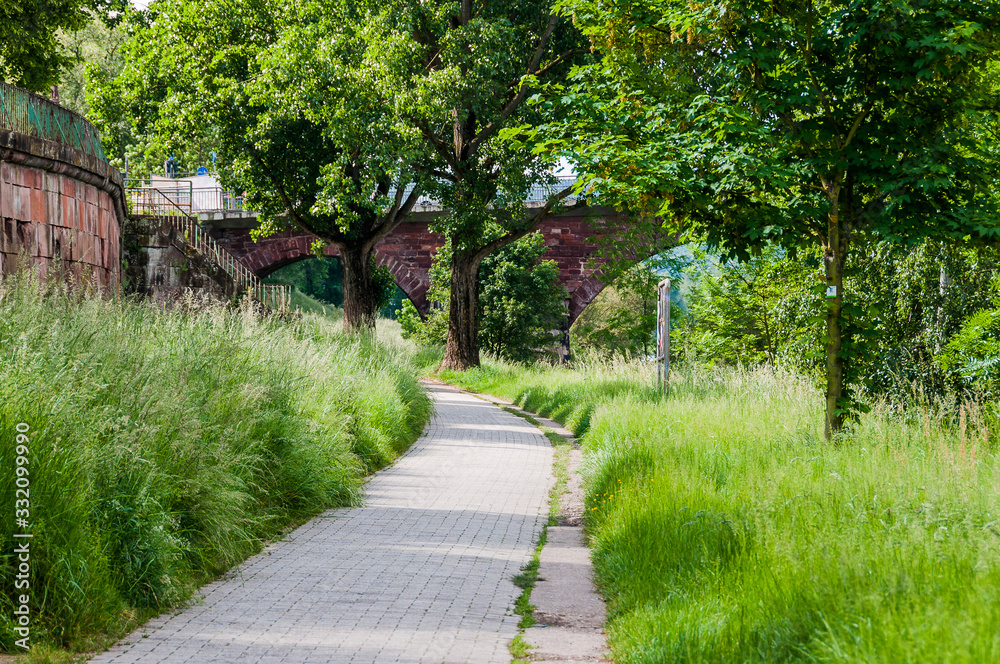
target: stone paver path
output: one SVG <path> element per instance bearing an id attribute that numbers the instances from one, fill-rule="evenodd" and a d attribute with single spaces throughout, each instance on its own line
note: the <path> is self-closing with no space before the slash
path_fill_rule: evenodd
<path id="1" fill-rule="evenodd" d="M 246 562 L 230 578 L 202 587 L 203 601 L 179 613 L 155 619 L 91 662 L 97 663 L 243 663 L 276 664 L 419 662 L 488 664 L 511 661 L 506 645 L 515 636 L 518 619 L 510 610 L 519 591 L 510 580 L 531 557 L 534 542 L 545 521 L 551 477 L 551 446 L 535 427 L 493 405 L 446 386 L 431 385 L 438 413 L 423 436 L 395 465 L 377 474 L 367 485 L 367 500 L 364 508 L 332 510 L 316 518 Z"/>

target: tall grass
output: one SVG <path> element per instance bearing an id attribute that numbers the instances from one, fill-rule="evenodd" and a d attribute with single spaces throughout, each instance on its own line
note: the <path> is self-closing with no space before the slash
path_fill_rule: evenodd
<path id="1" fill-rule="evenodd" d="M 569 371 L 537 369 L 500 381 L 510 395 L 546 392 L 538 400 L 555 409 L 553 394 L 576 384 L 578 399 L 598 401 L 585 439 L 588 525 L 599 586 L 609 602 L 609 636 L 616 662 L 1000 662 L 1000 472 L 988 417 L 980 407 L 950 402 L 927 404 L 902 414 L 877 405 L 835 446 L 822 441 L 822 398 L 803 378 L 774 372 L 693 372 L 676 376 L 670 398 L 649 398 L 646 379 L 610 398 L 600 398 L 599 376 L 574 379 Z"/>
<path id="2" fill-rule="evenodd" d="M 334 305 L 322 302 L 305 293 L 293 286 L 288 304 L 289 309 L 305 314 L 315 314 L 323 316 L 335 321 L 342 321 L 343 317 L 343 312 L 341 308 Z"/>
<path id="3" fill-rule="evenodd" d="M 596 355 L 582 358 L 570 367 L 541 364 L 527 365 L 503 361 L 489 356 L 482 366 L 460 373 L 447 370 L 440 373 L 439 377 L 469 390 L 495 395 L 509 400 L 528 410 L 561 422 L 578 435 L 585 433 L 589 427 L 594 410 L 602 403 L 618 397 L 628 396 L 640 401 L 658 400 L 660 395 L 655 388 L 655 369 L 647 365 L 618 357 L 604 358 Z"/>
<path id="4" fill-rule="evenodd" d="M 191 299 L 168 313 L 142 302 L 115 302 L 53 290 L 43 291 L 28 279 L 12 278 L 0 285 L 0 469 L 0 539 L 13 543 L 14 485 L 15 428 L 20 422 L 30 427 L 31 641 L 73 645 L 120 624 L 123 616 L 162 609 L 186 598 L 195 586 L 253 553 L 287 526 L 329 507 L 358 504 L 364 475 L 389 463 L 417 437 L 429 415 L 430 403 L 417 383 L 413 347 L 383 330 L 376 339 L 343 334 L 339 324 L 314 315 L 285 321 L 262 318 L 249 308 L 237 312 Z M 13 650 L 13 613 L 15 560 L 6 544 L 0 564 L 0 647 Z"/>

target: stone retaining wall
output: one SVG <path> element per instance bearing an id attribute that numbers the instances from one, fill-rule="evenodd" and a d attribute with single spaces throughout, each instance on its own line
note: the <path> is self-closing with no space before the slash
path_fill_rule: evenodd
<path id="1" fill-rule="evenodd" d="M 121 229 L 127 218 L 121 174 L 104 161 L 55 142 L 0 129 L 0 274 L 10 274 L 26 261 L 34 266 L 42 276 L 57 274 L 78 284 L 98 285 L 105 289 L 118 290 L 121 278 Z"/>
<path id="2" fill-rule="evenodd" d="M 161 303 L 169 303 L 189 293 L 222 302 L 229 301 L 237 296 L 238 288 L 223 270 L 214 264 L 205 256 L 192 249 L 176 228 L 167 220 L 150 217 L 134 216 L 125 225 L 123 248 L 126 267 L 123 272 L 126 292 L 139 294 Z"/>

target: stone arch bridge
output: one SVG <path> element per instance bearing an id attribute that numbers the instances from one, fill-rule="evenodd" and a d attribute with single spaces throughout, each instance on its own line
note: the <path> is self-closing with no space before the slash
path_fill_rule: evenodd
<path id="1" fill-rule="evenodd" d="M 605 208 L 585 208 L 551 216 L 542 222 L 538 229 L 542 233 L 547 249 L 544 258 L 554 260 L 559 269 L 561 283 L 567 291 L 570 325 L 603 288 L 600 278 L 600 262 L 593 255 L 598 247 L 594 242 L 607 222 L 618 218 L 613 210 Z M 298 230 L 288 230 L 257 241 L 252 240 L 251 231 L 257 227 L 256 215 L 248 212 L 207 210 L 199 213 L 199 221 L 217 242 L 261 279 L 282 267 L 314 256 L 309 249 L 317 236 Z M 430 230 L 430 225 L 440 210 L 414 212 L 376 246 L 375 255 L 378 264 L 387 267 L 400 287 L 422 314 L 426 315 L 431 305 L 426 296 L 430 285 L 429 272 L 434 254 L 444 243 L 444 237 Z M 328 246 L 325 254 L 335 258 L 339 253 L 336 247 Z"/>

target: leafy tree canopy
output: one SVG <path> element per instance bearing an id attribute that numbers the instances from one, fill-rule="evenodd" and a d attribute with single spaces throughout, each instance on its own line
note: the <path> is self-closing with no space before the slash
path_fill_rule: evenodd
<path id="1" fill-rule="evenodd" d="M 799 255 L 799 260 L 788 259 L 786 251 L 772 245 L 763 249 L 759 255 L 745 261 L 727 261 L 701 260 L 688 269 L 689 286 L 685 295 L 686 310 L 677 318 L 676 327 L 682 333 L 676 349 L 687 361 L 708 363 L 789 365 L 798 370 L 809 369 L 802 361 L 799 344 L 813 345 L 816 336 L 807 321 L 816 316 L 814 291 L 815 273 L 820 261 L 814 256 Z"/>
<path id="2" fill-rule="evenodd" d="M 452 246 L 449 334 L 444 366 L 461 369 L 478 364 L 478 268 L 486 256 L 534 230 L 542 219 L 560 209 L 560 203 L 571 191 L 553 189 L 539 207 L 526 209 L 523 202 L 533 184 L 552 181 L 549 171 L 555 156 L 531 150 L 527 144 L 507 141 L 502 129 L 523 124 L 536 125 L 547 111 L 525 102 L 544 83 L 564 80 L 571 64 L 586 57 L 586 43 L 570 21 L 552 13 L 551 3 L 528 0 L 477 2 L 472 0 L 435 4 L 404 0 L 384 1 L 368 19 L 365 40 L 374 55 L 368 69 L 372 84 L 391 102 L 405 134 L 417 136 L 434 157 L 427 191 L 450 212 L 437 220 L 434 228 L 447 236 Z"/>
<path id="3" fill-rule="evenodd" d="M 9 0 L 0 4 L 0 80 L 36 92 L 48 93 L 50 86 L 60 83 L 63 73 L 79 61 L 79 53 L 62 48 L 58 37 L 58 31 L 70 32 L 82 29 L 96 16 L 108 25 L 114 24 L 123 15 L 129 4 L 128 0 Z"/>
<path id="4" fill-rule="evenodd" d="M 247 206 L 260 211 L 265 222 L 283 218 L 341 246 L 345 269 L 345 321 L 351 320 L 351 275 L 369 262 L 365 259 L 352 260 L 345 247 L 354 243 L 363 254 L 426 193 L 450 211 L 435 224 L 453 243 L 450 367 L 477 365 L 476 273 L 485 256 L 531 231 L 570 192 L 552 192 L 542 206 L 527 211 L 523 203 L 530 186 L 545 179 L 553 158 L 504 140 L 500 130 L 511 123 L 534 123 L 544 110 L 524 103 L 538 84 L 564 78 L 572 62 L 586 54 L 585 42 L 568 20 L 552 13 L 550 3 L 528 0 L 476 3 L 471 0 L 435 5 L 409 0 L 383 2 L 336 0 L 184 0 L 175 3 L 157 2 L 136 23 L 129 70 L 99 94 L 103 120 L 110 129 L 118 116 L 130 117 L 132 135 L 152 137 L 147 151 L 159 154 L 154 164 L 190 137 L 215 132 L 226 183 L 247 192 Z"/>
<path id="5" fill-rule="evenodd" d="M 559 100 L 575 109 L 575 121 L 563 126 L 579 132 L 573 146 L 581 165 L 601 191 L 620 202 L 640 201 L 647 210 L 695 227 L 727 254 L 744 255 L 764 237 L 797 247 L 826 239 L 828 213 L 836 202 L 847 208 L 852 228 L 860 225 L 892 240 L 934 234 L 963 237 L 974 231 L 995 236 L 995 201 L 989 194 L 991 160 L 976 127 L 996 109 L 986 67 L 997 51 L 1000 8 L 996 3 L 952 0 L 783 2 L 734 2 L 727 0 L 698 4 L 657 0 L 630 3 L 570 2 L 565 4 L 606 56 L 599 65 L 576 71 L 577 85 Z"/>
<path id="6" fill-rule="evenodd" d="M 823 250 L 826 282 L 827 435 L 839 431 L 853 404 L 844 390 L 852 349 L 843 344 L 842 318 L 846 307 L 843 278 L 845 262 L 859 237 L 905 243 L 928 238 L 996 237 L 997 199 L 994 193 L 995 150 L 982 145 L 976 127 L 993 117 L 996 106 L 988 68 L 1000 45 L 1000 4 L 986 0 L 819 0 L 778 2 L 718 0 L 695 4 L 682 0 L 567 0 L 562 5 L 606 57 L 597 65 L 575 71 L 576 82 L 549 104 L 565 104 L 574 119 L 550 130 L 547 146 L 570 144 L 594 188 L 618 203 L 636 205 L 702 237 L 725 255 L 745 257 L 771 242 L 794 250 L 815 245 Z"/>
<path id="7" fill-rule="evenodd" d="M 374 245 L 404 219 L 422 192 L 421 175 L 413 166 L 422 160 L 422 144 L 413 142 L 413 132 L 401 131 L 391 114 L 395 92 L 372 84 L 372 72 L 380 61 L 367 40 L 366 4 L 337 0 L 184 0 L 152 3 L 148 12 L 134 15 L 133 36 L 124 49 L 129 65 L 117 78 L 97 82 L 93 103 L 101 126 L 114 130 L 119 117 L 130 119 L 126 134 L 144 146 L 149 161 L 162 161 L 163 156 L 210 136 L 216 142 L 222 182 L 232 189 L 246 192 L 246 206 L 259 213 L 264 234 L 295 225 L 339 246 L 343 269 L 345 325 L 371 328 L 377 309 L 377 290 L 370 267 Z"/>
<path id="8" fill-rule="evenodd" d="M 36 92 L 48 92 L 49 87 L 59 82 L 60 72 L 72 63 L 73 58 L 61 50 L 57 38 L 57 30 L 78 30 L 88 22 L 88 16 L 84 8 L 90 4 L 85 0 L 17 0 L 0 4 L 0 79 L 17 86 Z"/>
<path id="9" fill-rule="evenodd" d="M 121 46 L 127 36 L 122 30 L 102 18 L 91 17 L 88 23 L 80 30 L 68 32 L 60 31 L 59 37 L 60 45 L 72 56 L 73 61 L 63 73 L 59 85 L 59 103 L 85 116 L 89 115 L 90 108 L 86 101 L 88 69 L 92 71 L 91 78 L 110 77 L 116 75 L 122 68 Z"/>

